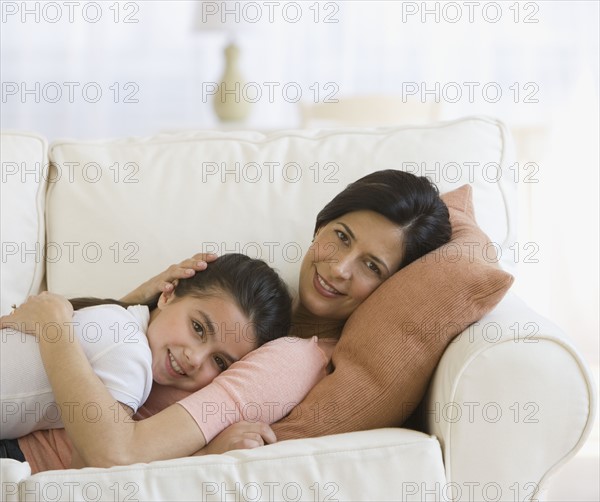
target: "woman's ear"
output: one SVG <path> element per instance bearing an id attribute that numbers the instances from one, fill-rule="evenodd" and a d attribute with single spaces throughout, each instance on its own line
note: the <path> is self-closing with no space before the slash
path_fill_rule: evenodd
<path id="1" fill-rule="evenodd" d="M 322 227 L 320 227 L 314 232 L 313 237 L 311 242 L 314 242 L 315 239 L 321 231 Z"/>

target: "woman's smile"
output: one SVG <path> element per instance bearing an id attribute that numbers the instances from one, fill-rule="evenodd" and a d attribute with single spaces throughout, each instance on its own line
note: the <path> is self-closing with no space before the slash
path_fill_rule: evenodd
<path id="1" fill-rule="evenodd" d="M 334 298 L 344 295 L 340 292 L 325 280 L 315 269 L 315 274 L 313 283 L 315 290 L 323 296 L 330 298 Z"/>
<path id="2" fill-rule="evenodd" d="M 309 250 L 304 257 L 301 267 L 299 285 L 300 302 L 312 314 L 323 319 L 344 320 L 386 279 L 399 268 L 402 257 L 402 229 L 389 220 L 375 212 L 362 210 L 349 213 L 328 223 L 319 229 Z"/>

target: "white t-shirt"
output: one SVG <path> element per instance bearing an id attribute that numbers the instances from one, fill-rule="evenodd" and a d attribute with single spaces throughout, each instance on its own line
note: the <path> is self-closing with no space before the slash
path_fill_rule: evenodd
<path id="1" fill-rule="evenodd" d="M 94 370 L 116 400 L 127 405 L 136 411 L 148 397 L 152 384 L 152 358 L 146 335 L 149 319 L 149 307 L 139 305 L 126 308 L 115 305 L 100 305 L 82 309 L 74 312 L 72 334 L 78 337 L 85 353 Z M 0 330 L 0 439 L 10 439 L 23 436 L 33 431 L 63 427 L 61 412 L 55 401 L 40 355 L 38 342 L 35 337 L 9 329 Z M 93 421 L 98 419 L 99 407 L 92 402 L 84 403 L 73 402 L 65 412 L 82 414 L 87 419 Z M 41 335 L 50 338 L 57 336 L 57 331 L 50 326 Z M 115 414 L 123 412 L 115 409 Z"/>

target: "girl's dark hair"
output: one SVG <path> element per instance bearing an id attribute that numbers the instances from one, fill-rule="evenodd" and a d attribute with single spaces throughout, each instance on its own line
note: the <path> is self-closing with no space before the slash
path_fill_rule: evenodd
<path id="1" fill-rule="evenodd" d="M 353 211 L 366 210 L 373 211 L 385 217 L 402 229 L 403 257 L 400 268 L 405 266 L 449 241 L 451 236 L 451 228 L 448 209 L 440 197 L 438 188 L 428 178 L 397 170 L 390 169 L 374 172 L 352 183 L 327 204 L 317 215 L 315 233 L 323 226 L 335 219 Z"/>
<path id="2" fill-rule="evenodd" d="M 188 296 L 199 298 L 226 293 L 234 300 L 253 326 L 259 346 L 274 339 L 287 335 L 291 324 L 292 301 L 286 284 L 275 271 L 263 261 L 240 254 L 225 254 L 209 264 L 205 270 L 197 273 L 192 277 L 179 280 L 174 292 L 177 298 Z M 116 304 L 126 308 L 134 304 L 122 302 L 112 299 L 78 298 L 70 300 L 75 310 L 90 306 L 105 304 Z M 157 306 L 160 294 L 158 294 L 145 304 L 152 310 Z"/>

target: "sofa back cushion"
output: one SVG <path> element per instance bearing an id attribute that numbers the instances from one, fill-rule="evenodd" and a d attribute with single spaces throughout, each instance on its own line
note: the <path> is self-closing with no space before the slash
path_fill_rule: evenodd
<path id="1" fill-rule="evenodd" d="M 444 193 L 466 183 L 472 184 L 476 215 L 482 228 L 499 247 L 502 267 L 511 270 L 506 251 L 514 240 L 514 216 L 515 186 L 508 172 L 509 150 L 506 131 L 500 122 L 484 118 L 470 118 L 428 126 L 373 129 L 342 129 L 315 131 L 281 131 L 273 133 L 205 131 L 97 142 L 59 141 L 50 146 L 50 158 L 54 165 L 47 206 L 48 246 L 48 289 L 70 296 L 119 296 L 167 266 L 199 251 L 240 252 L 263 259 L 278 270 L 293 290 L 296 286 L 301 257 L 310 245 L 317 211 L 349 183 L 372 171 L 393 168 L 429 176 Z"/>
<path id="2" fill-rule="evenodd" d="M 39 292 L 43 282 L 44 270 L 44 246 L 45 234 L 44 211 L 47 183 L 47 141 L 40 136 L 29 133 L 4 131 L 0 136 L 0 160 L 2 168 L 2 181 L 0 187 L 0 235 L 2 250 L 2 258 L 0 278 L 0 315 L 10 313 L 12 304 L 20 304 L 30 295 Z"/>

